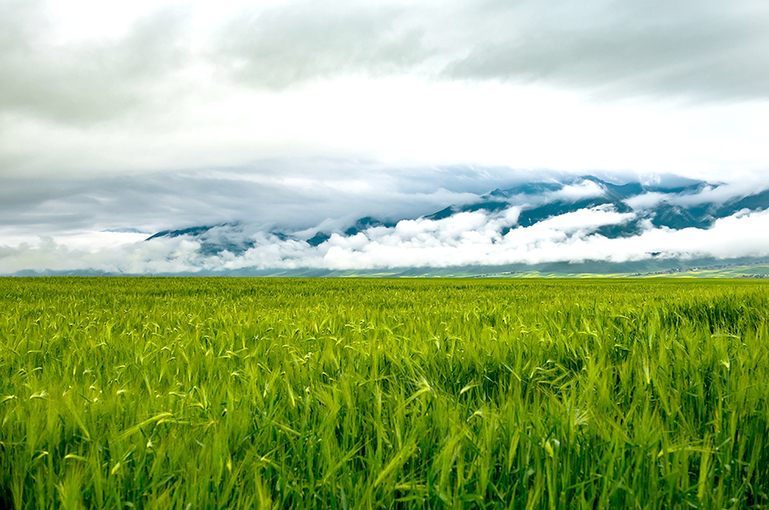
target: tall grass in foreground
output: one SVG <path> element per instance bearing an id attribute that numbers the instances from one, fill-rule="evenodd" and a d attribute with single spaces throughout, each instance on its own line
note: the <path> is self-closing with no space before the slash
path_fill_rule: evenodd
<path id="1" fill-rule="evenodd" d="M 548 508 L 741 508 L 769 506 L 769 330 L 769 287 L 761 282 L 394 280 L 122 279 L 0 279 L 0 507 L 17 508 Z"/>

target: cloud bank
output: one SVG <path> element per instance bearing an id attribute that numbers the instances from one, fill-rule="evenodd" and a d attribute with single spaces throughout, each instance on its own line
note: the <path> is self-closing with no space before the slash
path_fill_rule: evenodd
<path id="1" fill-rule="evenodd" d="M 769 230 L 769 212 L 750 213 L 717 220 L 713 228 L 706 230 L 692 228 L 679 231 L 649 227 L 639 235 L 627 238 L 609 239 L 593 232 L 595 227 L 620 223 L 628 219 L 629 215 L 605 210 L 587 210 L 532 226 L 513 229 L 502 237 L 497 229 L 515 222 L 510 216 L 491 218 L 482 213 L 462 213 L 446 220 L 404 220 L 392 228 L 377 227 L 348 238 L 335 234 L 320 246 L 314 247 L 301 240 L 282 240 L 260 232 L 247 237 L 253 246 L 242 253 L 223 252 L 213 255 L 205 255 L 200 241 L 183 237 L 126 243 L 105 247 L 91 238 L 86 249 L 77 249 L 45 237 L 33 246 L 25 243 L 15 247 L 0 246 L 0 273 L 11 274 L 24 270 L 78 271 L 87 270 L 124 274 L 223 272 L 245 269 L 289 269 L 308 268 L 338 270 L 390 269 L 408 267 L 435 268 L 474 265 L 486 266 L 592 261 L 624 262 L 648 259 L 654 254 L 666 258 L 691 258 L 700 257 L 733 258 L 769 255 L 769 239 L 755 234 Z M 135 239 L 136 235 L 123 235 L 122 240 Z"/>
<path id="2" fill-rule="evenodd" d="M 254 3 L 232 0 L 217 3 L 172 1 L 103 5 L 85 0 L 5 0 L 0 7 L 0 178 L 31 175 L 87 177 L 245 166 L 264 159 L 292 157 L 331 157 L 427 164 L 477 164 L 584 171 L 593 169 L 684 172 L 703 179 L 727 171 L 748 174 L 766 170 L 766 118 L 769 107 L 769 8 L 762 2 L 695 1 L 636 3 L 596 0 L 582 2 L 490 1 L 274 1 Z"/>
<path id="3" fill-rule="evenodd" d="M 592 205 L 591 199 L 599 199 L 611 192 L 605 185 L 590 179 L 579 179 L 568 185 L 551 181 L 543 184 L 555 188 L 536 194 L 522 192 L 505 198 L 504 206 L 473 210 L 473 202 L 463 195 L 446 191 L 438 197 L 444 200 L 463 198 L 467 207 L 446 217 L 419 216 L 386 224 L 374 222 L 353 231 L 344 231 L 351 222 L 328 217 L 307 228 L 289 228 L 290 222 L 234 222 L 151 236 L 147 233 L 126 228 L 23 240 L 5 236 L 6 244 L 0 247 L 0 273 L 11 274 L 24 270 L 76 271 L 89 270 L 120 274 L 223 273 L 244 270 L 287 270 L 304 268 L 335 270 L 383 270 L 408 267 L 434 268 L 593 261 L 624 262 L 658 258 L 720 258 L 761 257 L 769 255 L 769 238 L 756 233 L 769 231 L 769 210 L 742 209 L 714 221 L 710 228 L 673 229 L 654 225 L 652 217 L 643 216 L 646 205 L 661 202 L 711 205 L 717 197 L 733 201 L 756 193 L 727 185 L 691 184 L 682 190 L 647 192 L 624 200 L 628 206 L 621 211 L 612 203 Z M 581 204 L 564 213 L 557 213 L 526 227 L 519 223 L 520 213 L 545 204 Z M 602 229 L 609 227 L 627 227 L 635 221 L 638 225 L 621 236 L 608 236 Z M 324 238 L 312 243 L 317 232 L 329 232 Z M 427 207 L 437 196 L 422 196 Z M 492 195 L 468 195 L 488 201 Z"/>

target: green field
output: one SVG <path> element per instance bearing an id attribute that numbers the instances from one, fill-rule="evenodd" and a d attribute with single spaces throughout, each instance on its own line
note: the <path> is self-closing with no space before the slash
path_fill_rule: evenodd
<path id="1" fill-rule="evenodd" d="M 0 288 L 0 508 L 590 508 L 766 508 L 769 504 L 769 281 L 745 280 L 280 279 L 172 278 L 4 278 Z"/>

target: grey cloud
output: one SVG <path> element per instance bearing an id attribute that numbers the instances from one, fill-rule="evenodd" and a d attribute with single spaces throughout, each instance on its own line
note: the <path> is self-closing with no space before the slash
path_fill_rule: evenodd
<path id="1" fill-rule="evenodd" d="M 468 55 L 449 64 L 444 73 L 453 78 L 487 78 L 520 81 L 537 81 L 592 88 L 603 94 L 628 95 L 669 95 L 714 98 L 766 99 L 769 88 L 769 34 L 766 29 L 769 18 L 769 7 L 759 2 L 730 3 L 686 0 L 681 2 L 553 2 L 546 4 L 523 1 L 514 8 L 499 8 L 504 20 L 510 22 L 511 31 L 496 30 L 496 37 L 480 38 L 471 45 Z M 505 21 L 495 20 L 497 27 Z"/>
<path id="2" fill-rule="evenodd" d="M 9 180 L 0 195 L 0 213 L 4 218 L 4 226 L 28 232 L 32 235 L 52 235 L 58 232 L 123 228 L 138 228 L 144 230 L 154 230 L 162 227 L 169 221 L 183 224 L 204 221 L 230 221 L 242 211 L 233 209 L 233 199 L 240 205 L 245 198 L 238 195 L 238 187 L 226 190 L 213 188 L 198 180 L 185 178 L 179 175 L 153 175 L 142 178 L 123 177 L 86 180 Z"/>
<path id="3" fill-rule="evenodd" d="M 364 5 L 354 2 L 289 2 L 255 13 L 241 13 L 224 25 L 210 40 L 189 41 L 189 12 L 183 8 L 165 8 L 138 20 L 126 37 L 109 40 L 88 40 L 58 44 L 50 36 L 56 20 L 48 20 L 43 2 L 11 0 L 0 3 L 0 112 L 18 112 L 61 122 L 79 124 L 111 120 L 131 112 L 164 110 L 193 92 L 184 87 L 202 88 L 204 84 L 176 80 L 174 72 L 214 62 L 223 73 L 213 77 L 218 84 L 226 84 L 226 75 L 253 86 L 279 89 L 313 80 L 348 75 L 385 76 L 415 73 L 437 79 L 540 81 L 566 87 L 580 87 L 611 95 L 666 95 L 723 99 L 766 99 L 769 86 L 769 7 L 763 2 L 732 2 L 684 0 L 680 2 L 625 2 L 607 0 L 584 2 L 518 0 L 514 2 L 456 2 Z"/>
<path id="4" fill-rule="evenodd" d="M 463 167 L 409 168 L 392 168 L 378 164 L 347 160 L 296 159 L 263 161 L 246 168 L 218 169 L 85 179 L 6 179 L 0 190 L 0 214 L 4 227 L 32 238 L 66 232 L 133 228 L 149 232 L 203 225 L 239 222 L 263 230 L 271 228 L 308 229 L 327 221 L 329 228 L 346 228 L 362 216 L 375 216 L 383 222 L 432 213 L 449 205 L 476 201 L 479 194 L 516 181 L 512 170 Z"/>
<path id="5" fill-rule="evenodd" d="M 655 95 L 718 99 L 766 99 L 769 88 L 769 7 L 760 2 L 681 1 L 627 2 L 616 0 L 595 0 L 584 2 L 520 0 L 516 1 L 417 3 L 408 5 L 363 7 L 357 4 L 334 2 L 296 2 L 275 7 L 254 17 L 235 19 L 220 36 L 219 60 L 239 78 L 258 86 L 281 88 L 314 79 L 334 77 L 345 74 L 386 75 L 416 73 L 441 79 L 500 80 L 525 83 L 534 81 L 581 88 L 616 96 Z"/>
<path id="6" fill-rule="evenodd" d="M 9 113 L 80 126 L 132 117 L 132 128 L 146 127 L 165 112 L 203 98 L 209 102 L 236 92 L 231 79 L 242 85 L 278 90 L 316 80 L 355 75 L 374 77 L 416 75 L 428 80 L 499 80 L 517 83 L 540 82 L 566 88 L 581 88 L 602 95 L 626 96 L 651 95 L 727 100 L 766 99 L 769 84 L 769 8 L 764 1 L 731 2 L 683 0 L 679 2 L 630 2 L 607 0 L 537 2 L 533 0 L 499 1 L 388 3 L 363 4 L 348 1 L 314 2 L 303 0 L 284 3 L 256 12 L 241 12 L 210 33 L 193 33 L 192 12 L 186 7 L 159 9 L 138 20 L 125 37 L 57 43 L 51 35 L 56 25 L 40 1 L 6 0 L 0 4 L 0 114 L 4 114 L 3 129 L 9 129 Z M 3 166 L 15 166 L 15 156 L 4 150 Z M 212 72 L 208 78 L 199 81 L 194 70 Z"/>
<path id="7" fill-rule="evenodd" d="M 499 16 L 493 19 L 481 19 L 479 23 L 493 36 L 479 38 L 468 44 L 468 55 L 453 62 L 444 70 L 451 78 L 490 79 L 549 82 L 568 87 L 576 86 L 597 89 L 600 93 L 622 95 L 649 94 L 695 95 L 705 97 L 764 97 L 769 75 L 766 71 L 766 50 L 769 46 L 769 40 L 764 29 L 769 13 L 767 9 L 754 3 L 751 8 L 718 2 L 608 2 L 551 2 L 545 5 L 537 2 L 523 2 L 498 8 Z"/>
<path id="8" fill-rule="evenodd" d="M 53 22 L 47 18 L 41 2 L 12 0 L 0 3 L 0 60 L 0 112 L 16 112 L 54 121 L 75 124 L 86 124 L 113 119 L 137 108 L 146 106 L 159 107 L 150 98 L 150 91 L 156 86 L 162 84 L 163 78 L 183 65 L 187 50 L 181 44 L 185 15 L 184 11 L 176 9 L 159 10 L 137 21 L 126 37 L 114 40 L 92 40 L 58 43 L 52 38 Z"/>
<path id="9" fill-rule="evenodd" d="M 332 2 L 296 2 L 253 15 L 242 15 L 232 21 L 222 30 L 216 59 L 230 72 L 239 79 L 253 84 L 279 89 L 312 79 L 359 73 L 375 76 L 407 73 L 430 56 L 430 52 L 423 44 L 424 27 L 410 16 L 405 6 L 386 6 L 364 7 L 355 2 Z"/>

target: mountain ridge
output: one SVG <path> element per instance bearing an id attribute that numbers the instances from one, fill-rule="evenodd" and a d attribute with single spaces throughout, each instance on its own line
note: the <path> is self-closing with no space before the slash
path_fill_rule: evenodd
<path id="1" fill-rule="evenodd" d="M 745 214 L 759 213 L 769 209 L 769 190 L 755 189 L 744 192 L 724 184 L 680 178 L 671 183 L 613 182 L 591 175 L 521 183 L 507 187 L 498 187 L 471 200 L 450 204 L 432 213 L 416 217 L 381 219 L 371 216 L 363 216 L 354 221 L 335 221 L 332 227 L 317 226 L 298 230 L 275 227 L 249 230 L 249 221 L 200 225 L 160 231 L 147 238 L 146 242 L 183 237 L 199 243 L 198 253 L 203 257 L 243 256 L 253 249 L 272 243 L 287 250 L 316 250 L 320 257 L 342 244 L 352 250 L 361 243 L 378 241 L 383 236 L 393 238 L 404 236 L 401 244 L 411 246 L 420 235 L 453 236 L 452 246 L 456 246 L 474 227 L 463 227 L 463 223 L 483 225 L 491 243 L 505 242 L 514 249 L 516 240 L 529 231 L 552 232 L 558 239 L 591 240 L 599 239 L 616 240 L 640 238 L 649 232 L 708 231 L 720 220 Z M 692 255 L 671 252 L 663 248 L 652 247 L 632 258 L 688 260 Z M 586 259 L 563 250 L 561 262 L 574 263 Z M 383 267 L 392 268 L 398 266 L 396 261 Z M 610 265 L 612 260 L 602 260 L 603 265 Z M 443 268 L 452 265 L 441 262 Z"/>

